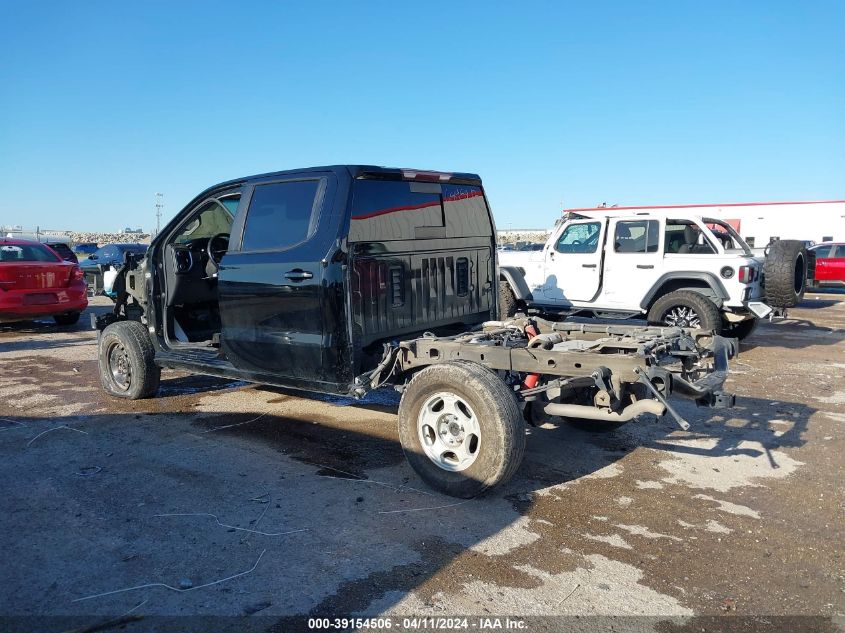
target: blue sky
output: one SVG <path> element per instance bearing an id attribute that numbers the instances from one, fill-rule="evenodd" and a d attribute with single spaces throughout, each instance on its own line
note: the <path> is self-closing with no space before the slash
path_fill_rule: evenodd
<path id="1" fill-rule="evenodd" d="M 4 192 L 0 224 L 112 231 L 127 225 L 153 227 L 155 192 L 164 192 L 168 218 L 203 188 L 221 180 L 278 169 L 349 162 L 477 172 L 482 174 L 499 228 L 549 226 L 562 208 L 614 204 L 845 199 L 845 2 L 418 2 L 51 2 L 0 0 L 0 184 Z"/>

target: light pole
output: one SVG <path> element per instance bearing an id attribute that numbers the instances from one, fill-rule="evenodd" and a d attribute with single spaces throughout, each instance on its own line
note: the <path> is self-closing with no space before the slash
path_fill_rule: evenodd
<path id="1" fill-rule="evenodd" d="M 162 193 L 156 193 L 156 202 L 155 206 L 156 210 L 156 236 L 160 231 L 160 225 L 162 210 L 164 206 Z"/>

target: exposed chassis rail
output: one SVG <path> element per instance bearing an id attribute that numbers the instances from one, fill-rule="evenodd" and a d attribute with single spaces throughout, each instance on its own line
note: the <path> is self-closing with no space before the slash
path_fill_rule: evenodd
<path id="1" fill-rule="evenodd" d="M 733 406 L 735 398 L 723 390 L 728 371 L 728 361 L 736 354 L 736 339 L 727 339 L 708 331 L 671 328 L 557 323 L 532 318 L 486 323 L 481 330 L 450 337 L 426 336 L 386 347 L 382 361 L 373 372 L 359 378 L 361 393 L 392 380 L 397 382 L 417 370 L 430 365 L 459 361 L 478 363 L 509 378 L 519 400 L 526 403 L 537 401 L 547 415 L 619 422 L 625 422 L 643 413 L 661 414 L 668 412 L 684 430 L 689 426 L 667 400 L 672 393 L 692 398 L 700 405 L 720 408 Z M 577 390 L 589 389 L 594 401 L 588 403 L 568 401 Z"/>

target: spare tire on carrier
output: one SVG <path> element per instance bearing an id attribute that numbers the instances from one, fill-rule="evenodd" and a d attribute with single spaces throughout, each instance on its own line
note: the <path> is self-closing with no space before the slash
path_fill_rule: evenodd
<path id="1" fill-rule="evenodd" d="M 763 270 L 766 297 L 767 301 L 771 306 L 779 308 L 787 308 L 796 306 L 803 299 L 807 284 L 807 268 L 808 256 L 804 242 L 797 240 L 777 240 L 767 247 Z"/>

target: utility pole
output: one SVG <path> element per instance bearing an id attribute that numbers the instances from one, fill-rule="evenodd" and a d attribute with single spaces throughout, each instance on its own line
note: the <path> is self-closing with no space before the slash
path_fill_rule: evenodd
<path id="1" fill-rule="evenodd" d="M 162 193 L 156 193 L 156 206 L 155 204 L 156 212 L 156 236 L 160 231 L 160 226 L 162 210 L 164 206 Z"/>

